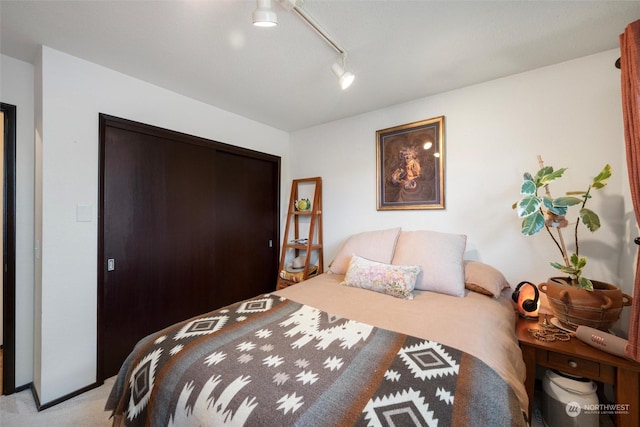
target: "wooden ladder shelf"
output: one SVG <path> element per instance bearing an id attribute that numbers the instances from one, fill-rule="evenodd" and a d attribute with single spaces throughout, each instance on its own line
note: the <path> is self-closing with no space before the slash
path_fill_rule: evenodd
<path id="1" fill-rule="evenodd" d="M 314 178 L 294 179 L 292 183 L 283 243 L 279 267 L 279 274 L 277 284 L 277 290 L 282 289 L 323 272 L 322 208 L 322 180 L 319 176 Z M 311 205 L 303 209 L 299 209 L 299 201 L 303 199 L 308 199 Z M 299 268 L 292 268 L 293 260 L 303 261 Z"/>

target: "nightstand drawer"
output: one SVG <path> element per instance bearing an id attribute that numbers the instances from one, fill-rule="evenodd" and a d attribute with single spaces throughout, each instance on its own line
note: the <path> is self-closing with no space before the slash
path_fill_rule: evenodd
<path id="1" fill-rule="evenodd" d="M 589 377 L 590 378 L 595 379 L 600 377 L 600 364 L 597 362 L 587 360 L 572 356 L 559 353 L 549 352 L 547 362 L 550 367 L 557 369 L 563 372 L 579 376 Z"/>

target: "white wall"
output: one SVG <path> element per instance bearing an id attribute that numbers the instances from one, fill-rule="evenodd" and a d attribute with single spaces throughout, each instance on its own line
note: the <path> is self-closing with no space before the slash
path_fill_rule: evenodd
<path id="1" fill-rule="evenodd" d="M 510 206 L 518 199 L 522 173 L 537 171 L 536 155 L 540 154 L 547 165 L 570 168 L 560 184 L 551 186 L 552 195 L 559 196 L 566 191 L 584 189 L 606 163 L 610 163 L 614 174 L 608 186 L 595 194 L 589 206 L 601 215 L 603 227 L 594 234 L 582 229 L 581 254 L 588 256 L 587 276 L 618 284 L 629 294 L 633 290 L 630 283 L 620 281 L 619 259 L 624 242 L 623 217 L 630 207 L 625 205 L 623 186 L 627 178 L 624 163 L 624 144 L 621 111 L 619 72 L 614 66 L 619 51 L 614 50 L 406 103 L 293 133 L 291 137 L 291 177 L 323 176 L 323 189 L 325 260 L 330 261 L 345 238 L 355 232 L 401 226 L 405 229 L 427 229 L 468 234 L 467 257 L 497 266 L 513 285 L 525 279 L 538 284 L 558 272 L 549 266 L 549 261 L 561 261 L 558 251 L 544 232 L 528 238 L 520 234 L 520 221 Z M 376 211 L 376 130 L 430 118 L 445 115 L 446 209 L 433 211 Z"/>
<path id="2" fill-rule="evenodd" d="M 34 310 L 33 306 L 34 292 L 34 259 L 33 255 L 34 221 L 34 67 L 30 64 L 1 54 L 0 59 L 0 101 L 16 106 L 16 119 L 17 123 L 16 136 L 16 342 L 15 383 L 18 388 L 32 381 L 33 375 L 33 346 Z"/>
<path id="3" fill-rule="evenodd" d="M 289 134 L 224 111 L 43 46 L 41 60 L 42 111 L 41 115 L 42 157 L 41 173 L 42 195 L 41 219 L 43 232 L 35 238 L 42 242 L 41 284 L 37 292 L 41 298 L 42 311 L 40 325 L 41 331 L 36 336 L 36 368 L 35 381 L 40 400 L 44 404 L 95 382 L 96 378 L 97 226 L 96 218 L 98 198 L 98 114 L 104 113 L 268 153 L 282 157 L 282 180 L 284 188 L 288 188 L 289 177 L 288 168 Z M 75 210 L 77 204 L 89 204 L 93 210 L 93 222 L 75 222 Z"/>

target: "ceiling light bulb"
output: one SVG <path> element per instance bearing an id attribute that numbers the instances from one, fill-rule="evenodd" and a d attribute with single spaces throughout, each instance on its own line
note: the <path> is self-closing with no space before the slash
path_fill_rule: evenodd
<path id="1" fill-rule="evenodd" d="M 271 8 L 271 0 L 257 0 L 257 6 L 256 10 L 252 13 L 253 23 L 254 26 L 265 27 L 272 27 L 277 25 L 277 15 Z"/>
<path id="2" fill-rule="evenodd" d="M 343 90 L 347 89 L 353 82 L 355 78 L 355 76 L 350 72 L 345 72 L 341 78 L 339 80 L 340 85 Z"/>
<path id="3" fill-rule="evenodd" d="M 332 64 L 332 70 L 339 80 L 340 87 L 344 90 L 348 88 L 354 81 L 355 77 L 351 72 L 347 72 L 337 63 Z"/>

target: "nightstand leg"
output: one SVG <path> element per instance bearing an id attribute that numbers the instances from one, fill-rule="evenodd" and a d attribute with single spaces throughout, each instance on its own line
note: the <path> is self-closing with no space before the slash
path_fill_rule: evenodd
<path id="1" fill-rule="evenodd" d="M 618 414 L 616 418 L 616 424 L 620 427 L 630 426 L 635 427 L 639 426 L 640 424 L 640 373 L 618 368 L 616 377 L 615 398 L 617 404 L 629 404 L 629 414 Z"/>
<path id="2" fill-rule="evenodd" d="M 533 416 L 533 409 L 534 393 L 536 369 L 536 353 L 535 348 L 526 345 L 522 345 L 521 348 L 523 358 L 526 368 L 525 389 L 529 400 L 528 405 L 528 412 L 529 420 L 531 420 Z"/>

